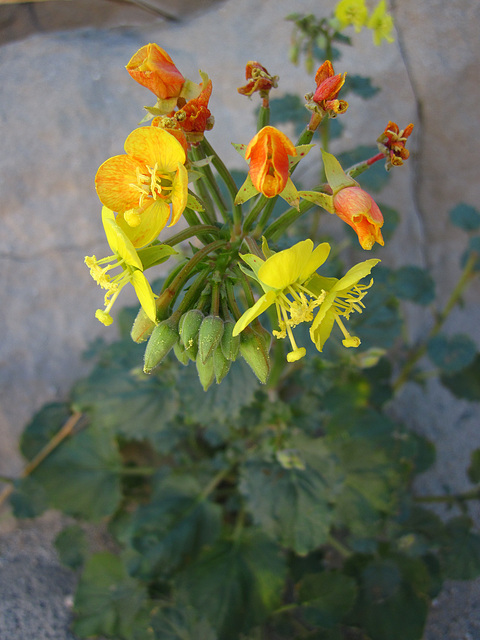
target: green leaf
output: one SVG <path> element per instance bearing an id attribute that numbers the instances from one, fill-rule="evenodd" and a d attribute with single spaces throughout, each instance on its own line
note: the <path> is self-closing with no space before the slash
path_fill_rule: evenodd
<path id="1" fill-rule="evenodd" d="M 380 90 L 380 88 L 372 85 L 372 81 L 370 77 L 367 77 L 353 74 L 347 74 L 343 89 L 345 93 L 350 91 L 358 95 L 364 99 L 369 99 L 375 96 Z"/>
<path id="2" fill-rule="evenodd" d="M 74 570 L 80 568 L 85 562 L 88 552 L 88 544 L 86 534 L 80 526 L 76 525 L 72 525 L 63 529 L 57 536 L 55 540 L 55 547 L 62 563 Z"/>
<path id="3" fill-rule="evenodd" d="M 73 632 L 81 637 L 104 635 L 111 637 L 131 638 L 137 618 L 146 602 L 146 590 L 134 579 L 129 577 L 121 560 L 116 556 L 107 552 L 101 552 L 90 557 L 82 574 L 75 597 L 74 610 L 77 617 L 73 624 Z M 150 636 L 144 635 L 145 640 Z"/>
<path id="4" fill-rule="evenodd" d="M 224 640 L 237 640 L 240 633 L 246 633 L 252 628 L 264 622 L 269 613 L 280 605 L 285 579 L 285 561 L 278 546 L 259 533 L 252 533 L 234 541 L 220 541 L 179 576 L 177 586 L 187 594 L 190 603 L 196 610 L 204 613 L 217 631 L 218 637 Z"/>
<path id="5" fill-rule="evenodd" d="M 236 419 L 242 408 L 247 406 L 253 402 L 256 391 L 260 388 L 260 384 L 247 365 L 241 360 L 237 360 L 232 366 L 228 374 L 221 385 L 213 385 L 205 392 L 201 385 L 195 368 L 191 366 L 183 368 L 180 372 L 177 384 L 181 390 L 181 409 L 185 418 L 188 423 L 202 423 L 207 425 L 212 421 L 222 421 Z"/>
<path id="6" fill-rule="evenodd" d="M 12 507 L 15 518 L 35 518 L 42 514 L 48 507 L 48 499 L 45 490 L 40 483 L 30 476 L 18 480 L 15 484 L 15 490 L 11 495 L 9 500 Z"/>
<path id="7" fill-rule="evenodd" d="M 439 334 L 430 339 L 427 345 L 427 351 L 430 358 L 435 365 L 444 371 L 447 375 L 455 373 L 463 369 L 472 363 L 475 358 L 477 351 L 476 345 L 473 340 L 464 334 L 456 334 L 452 336 L 447 336 L 443 334 Z"/>
<path id="8" fill-rule="evenodd" d="M 431 303 L 435 297 L 435 285 L 432 277 L 426 270 L 416 266 L 410 265 L 401 268 L 394 272 L 393 286 L 395 294 L 400 298 L 408 300 L 425 306 Z"/>
<path id="9" fill-rule="evenodd" d="M 155 640 L 217 640 L 218 636 L 208 621 L 202 616 L 201 612 L 197 611 L 192 607 L 182 603 L 176 605 L 164 606 L 155 614 L 150 623 L 154 631 L 155 636 Z"/>
<path id="10" fill-rule="evenodd" d="M 280 462 L 270 462 L 261 458 L 254 458 L 246 462 L 241 471 L 240 490 L 245 497 L 248 511 L 267 534 L 284 546 L 293 550 L 300 555 L 304 555 L 326 542 L 332 518 L 332 510 L 331 506 L 332 492 L 331 479 L 334 463 L 332 457 L 320 439 L 315 440 L 303 437 L 295 437 L 290 441 L 288 450 L 276 454 Z M 290 464 L 284 464 L 288 453 Z M 283 460 L 279 454 L 283 454 Z"/>
<path id="11" fill-rule="evenodd" d="M 456 226 L 468 232 L 480 229 L 480 212 L 472 206 L 465 203 L 460 203 L 449 212 L 450 221 Z"/>
<path id="12" fill-rule="evenodd" d="M 422 560 L 398 557 L 394 558 L 374 559 L 360 571 L 360 590 L 354 613 L 354 619 L 367 633 L 372 640 L 421 640 L 428 610 L 428 598 L 426 594 L 429 582 L 428 573 Z"/>
<path id="13" fill-rule="evenodd" d="M 476 236 L 472 237 L 469 240 L 467 249 L 462 256 L 460 263 L 462 268 L 464 268 L 471 255 L 474 254 L 476 259 L 474 261 L 473 270 L 476 272 L 480 271 L 480 236 Z"/>
<path id="14" fill-rule="evenodd" d="M 442 384 L 450 390 L 456 397 L 472 401 L 476 401 L 480 400 L 480 354 L 478 354 L 469 366 L 454 374 L 448 375 L 443 373 L 440 377 Z"/>
<path id="15" fill-rule="evenodd" d="M 168 428 L 169 421 L 173 419 L 179 408 L 178 392 L 173 379 L 165 375 L 155 376 L 147 376 L 138 369 L 132 370 L 120 367 L 103 367 L 99 366 L 89 376 L 75 385 L 72 394 L 75 405 L 83 412 L 90 414 L 92 423 L 99 428 L 135 440 L 154 437 L 163 430 Z"/>
<path id="16" fill-rule="evenodd" d="M 462 580 L 471 580 L 480 575 L 480 535 L 471 531 L 472 527 L 472 521 L 467 516 L 460 516 L 447 521 L 445 529 L 445 541 L 440 551 L 440 560 L 446 577 L 451 579 Z"/>
<path id="17" fill-rule="evenodd" d="M 109 432 L 93 427 L 89 427 L 63 443 L 45 459 L 39 467 L 33 472 L 32 477 L 44 487 L 50 507 L 61 509 L 68 514 L 94 521 L 113 514 L 121 499 L 119 472 L 122 462 L 116 442 Z"/>
<path id="18" fill-rule="evenodd" d="M 365 190 L 377 192 L 384 188 L 390 178 L 390 174 L 385 169 L 384 163 L 380 162 L 376 162 L 366 171 L 358 177 L 358 181 Z M 341 164 L 346 169 L 353 165 L 366 160 L 371 157 L 378 154 L 378 148 L 375 146 L 366 146 L 360 145 L 354 149 L 340 154 L 337 157 Z"/>
<path id="19" fill-rule="evenodd" d="M 22 453 L 27 460 L 32 460 L 49 442 L 65 423 L 71 415 L 71 411 L 67 403 L 50 403 L 43 406 L 34 416 L 25 428 L 20 440 L 20 449 Z"/>
<path id="20" fill-rule="evenodd" d="M 480 483 L 480 449 L 476 449 L 471 452 L 470 457 L 470 464 L 467 471 L 467 475 L 471 482 L 476 484 Z"/>
<path id="21" fill-rule="evenodd" d="M 205 545 L 213 544 L 221 532 L 221 510 L 219 506 L 201 498 L 201 488 L 197 480 L 190 476 L 184 476 L 170 476 L 160 482 L 156 488 L 151 502 L 138 508 L 132 519 L 132 545 L 141 555 L 136 573 L 143 576 L 168 575 L 179 568 L 185 561 L 194 559 Z"/>
<path id="22" fill-rule="evenodd" d="M 329 628 L 343 620 L 345 616 L 353 607 L 357 594 L 357 585 L 353 578 L 338 571 L 325 571 L 317 574 L 307 574 L 301 581 L 299 585 L 299 596 L 301 603 L 301 613 L 306 622 L 311 625 Z"/>
<path id="23" fill-rule="evenodd" d="M 138 255 L 142 263 L 144 270 L 162 263 L 166 261 L 170 256 L 178 253 L 174 248 L 168 245 L 160 244 L 152 245 L 137 250 Z"/>

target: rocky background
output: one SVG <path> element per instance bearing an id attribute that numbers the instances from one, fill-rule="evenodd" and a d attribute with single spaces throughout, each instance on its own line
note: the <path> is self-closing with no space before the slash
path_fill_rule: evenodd
<path id="1" fill-rule="evenodd" d="M 103 298 L 83 263 L 84 255 L 103 255 L 106 248 L 93 179 L 99 165 L 108 157 L 122 152 L 125 138 L 142 116 L 142 105 L 155 102 L 152 94 L 132 81 L 124 68 L 133 53 L 145 43 L 156 42 L 166 49 L 184 75 L 196 81 L 198 68 L 209 72 L 214 89 L 210 105 L 217 122 L 208 138 L 230 167 L 245 167 L 229 142 L 249 142 L 255 130 L 254 103 L 237 93 L 247 60 L 256 59 L 281 78 L 277 96 L 288 92 L 303 95 L 314 88 L 312 77 L 287 59 L 292 24 L 283 19 L 291 11 L 329 15 L 334 0 L 143 0 L 134 3 L 106 0 L 62 0 L 20 4 L 0 4 L 0 212 L 2 223 L 0 238 L 0 475 L 19 476 L 23 463 L 17 449 L 18 438 L 26 422 L 43 403 L 64 397 L 72 383 L 89 369 L 81 354 L 95 337 L 115 338 L 115 328 L 105 329 L 93 316 Z M 464 248 L 464 235 L 448 224 L 448 211 L 461 201 L 479 207 L 478 141 L 480 126 L 478 67 L 480 60 L 480 5 L 478 0 L 395 0 L 390 3 L 396 26 L 396 43 L 374 48 L 369 31 L 354 36 L 355 48 L 345 50 L 339 71 L 370 76 L 383 91 L 373 100 L 352 99 L 345 118 L 346 132 L 333 152 L 373 142 L 391 118 L 401 126 L 416 123 L 409 145 L 413 156 L 394 176 L 378 200 L 395 206 L 402 214 L 401 227 L 381 258 L 391 266 L 414 264 L 431 267 L 443 302 L 459 276 L 459 257 Z M 0 519 L 0 639 L 73 640 L 68 630 L 70 596 L 74 589 L 74 575 L 59 567 L 50 543 L 60 526 L 54 513 L 34 523 L 15 523 L 4 507 Z M 471 448 L 480 447 L 479 405 L 456 401 L 433 383 L 425 391 L 406 387 L 395 411 L 437 444 L 437 467 L 423 477 L 419 489 L 431 492 L 447 483 L 455 492 L 468 488 L 465 472 Z M 448 584 L 431 615 L 425 640 L 473 640 L 480 637 L 480 583 Z M 467 331 L 480 342 L 480 290 L 478 286 L 469 290 L 463 309 L 455 311 L 448 324 L 450 331 Z M 428 331 L 430 319 L 424 314 L 410 312 L 410 332 L 417 337 Z M 123 304 L 134 301 L 122 292 Z"/>

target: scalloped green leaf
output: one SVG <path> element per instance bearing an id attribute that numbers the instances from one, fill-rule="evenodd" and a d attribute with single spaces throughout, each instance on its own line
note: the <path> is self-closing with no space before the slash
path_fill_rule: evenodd
<path id="1" fill-rule="evenodd" d="M 179 568 L 187 559 L 192 560 L 197 556 L 204 546 L 213 544 L 219 536 L 221 528 L 221 510 L 219 506 L 201 497 L 201 488 L 197 480 L 191 476 L 169 476 L 158 484 L 152 499 L 148 504 L 140 506 L 132 517 L 131 528 L 131 544 L 141 556 L 136 571 L 137 575 L 148 576 L 168 575 Z"/>
<path id="2" fill-rule="evenodd" d="M 86 534 L 80 526 L 76 525 L 71 525 L 63 529 L 57 536 L 54 543 L 61 562 L 72 569 L 75 570 L 81 567 L 85 562 L 88 552 L 88 543 Z"/>
<path id="3" fill-rule="evenodd" d="M 291 549 L 300 555 L 305 555 L 325 542 L 328 536 L 333 514 L 331 503 L 333 490 L 332 481 L 334 474 L 334 458 L 320 439 L 297 437 L 289 442 L 288 450 L 277 453 L 278 462 L 272 462 L 259 457 L 248 460 L 241 470 L 240 490 L 246 500 L 246 505 L 254 520 L 270 536 L 284 546 Z"/>
<path id="4" fill-rule="evenodd" d="M 204 613 L 222 640 L 237 640 L 239 636 L 265 621 L 269 613 L 280 606 L 286 571 L 285 559 L 279 547 L 259 532 L 244 534 L 240 539 L 220 541 L 178 576 L 177 587 L 186 594 L 191 605 L 198 611 Z"/>
<path id="5" fill-rule="evenodd" d="M 89 559 L 82 574 L 75 597 L 74 610 L 76 617 L 73 623 L 73 632 L 83 638 L 100 635 L 111 637 L 131 638 L 147 599 L 146 588 L 137 581 L 129 576 L 120 558 L 108 552 L 103 552 L 92 555 Z M 144 639 L 153 638 L 153 634 L 147 635 L 146 618 L 143 623 L 144 633 Z"/>
<path id="6" fill-rule="evenodd" d="M 442 374 L 440 377 L 442 384 L 458 398 L 474 401 L 480 400 L 480 354 L 477 354 L 475 358 L 471 364 L 460 371 L 452 375 Z"/>
<path id="7" fill-rule="evenodd" d="M 371 78 L 355 74 L 347 74 L 343 89 L 345 93 L 350 91 L 364 99 L 372 99 L 380 90 L 380 88 L 373 85 Z"/>
<path id="8" fill-rule="evenodd" d="M 429 304 L 435 299 L 435 284 L 433 279 L 429 272 L 419 267 L 412 265 L 402 267 L 394 272 L 392 285 L 395 293 L 399 298 L 411 301 L 424 306 Z"/>
<path id="9" fill-rule="evenodd" d="M 470 337 L 465 334 L 456 334 L 452 336 L 447 336 L 443 334 L 438 334 L 429 340 L 427 347 L 428 354 L 433 363 L 448 375 L 455 373 L 463 369 L 472 363 L 477 353 L 477 348 L 475 343 Z"/>
<path id="10" fill-rule="evenodd" d="M 472 580 L 480 575 L 480 535 L 472 530 L 472 523 L 471 519 L 465 516 L 460 516 L 447 521 L 445 528 L 445 541 L 440 550 L 440 560 L 446 578 L 457 580 Z"/>
<path id="11" fill-rule="evenodd" d="M 45 490 L 42 485 L 29 475 L 15 482 L 15 488 L 9 499 L 15 517 L 20 519 L 25 518 L 34 518 L 39 516 L 49 507 L 48 500 Z"/>
<path id="12" fill-rule="evenodd" d="M 66 422 L 71 415 L 71 411 L 68 403 L 48 403 L 39 410 L 25 428 L 20 439 L 20 448 L 21 452 L 26 459 L 30 460 L 42 450 Z"/>
<path id="13" fill-rule="evenodd" d="M 218 640 L 218 636 L 211 625 L 201 613 L 193 608 L 182 603 L 178 603 L 180 604 L 164 606 L 154 615 L 150 623 L 155 635 L 155 640 Z"/>
<path id="14" fill-rule="evenodd" d="M 300 610 L 303 619 L 310 625 L 329 628 L 342 621 L 354 605 L 357 594 L 357 587 L 356 582 L 353 578 L 338 571 L 326 571 L 319 573 L 305 575 L 299 584 L 298 591 L 301 604 Z"/>
<path id="15" fill-rule="evenodd" d="M 480 212 L 472 206 L 465 203 L 460 203 L 449 211 L 450 222 L 456 226 L 468 232 L 471 231 L 475 231 L 480 229 Z"/>
<path id="16" fill-rule="evenodd" d="M 122 461 L 117 444 L 110 432 L 92 426 L 65 441 L 47 457 L 33 473 L 32 478 L 41 484 L 45 490 L 50 507 L 61 509 L 64 513 L 94 521 L 113 514 L 120 502 L 121 496 L 119 473 L 121 469 Z"/>

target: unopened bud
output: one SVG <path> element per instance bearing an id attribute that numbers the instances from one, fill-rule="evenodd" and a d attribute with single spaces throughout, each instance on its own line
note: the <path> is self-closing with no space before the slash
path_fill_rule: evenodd
<path id="1" fill-rule="evenodd" d="M 219 345 L 215 351 L 213 355 L 214 369 L 215 376 L 217 384 L 220 384 L 229 371 L 231 365 L 231 361 L 227 359 L 224 355 L 220 345 Z"/>
<path id="2" fill-rule="evenodd" d="M 267 344 L 258 334 L 247 328 L 241 333 L 240 353 L 262 384 L 266 384 L 270 371 L 270 361 Z"/>
<path id="3" fill-rule="evenodd" d="M 204 318 L 200 326 L 198 337 L 198 346 L 199 348 L 198 355 L 204 364 L 213 354 L 220 342 L 222 338 L 224 330 L 224 322 L 218 315 L 209 315 Z"/>
<path id="4" fill-rule="evenodd" d="M 200 326 L 204 318 L 203 313 L 198 309 L 191 309 L 181 316 L 179 324 L 179 334 L 183 345 L 189 358 L 195 362 L 198 349 L 198 335 Z"/>
<path id="5" fill-rule="evenodd" d="M 174 346 L 179 338 L 177 330 L 178 322 L 178 318 L 171 317 L 157 325 L 154 329 L 147 344 L 144 359 L 144 372 L 149 373 L 160 364 L 160 363 Z"/>
<path id="6" fill-rule="evenodd" d="M 190 359 L 189 355 L 185 349 L 185 348 L 181 342 L 182 341 L 179 341 L 174 344 L 173 350 L 174 348 L 174 353 L 178 361 L 182 364 L 186 366 L 189 363 Z"/>
<path id="7" fill-rule="evenodd" d="M 197 372 L 199 377 L 200 382 L 205 392 L 213 382 L 215 378 L 214 363 L 213 357 L 207 359 L 206 362 L 202 362 L 199 351 L 197 356 L 196 363 Z"/>
<path id="8" fill-rule="evenodd" d="M 238 355 L 240 343 L 240 335 L 234 336 L 232 334 L 235 323 L 232 321 L 226 321 L 224 324 L 224 330 L 220 344 L 222 352 L 225 358 L 230 361 L 235 361 Z"/>
<path id="9" fill-rule="evenodd" d="M 155 326 L 154 322 L 149 318 L 143 308 L 141 307 L 134 321 L 131 331 L 131 337 L 134 342 L 139 343 L 144 342 L 149 337 L 153 330 Z"/>

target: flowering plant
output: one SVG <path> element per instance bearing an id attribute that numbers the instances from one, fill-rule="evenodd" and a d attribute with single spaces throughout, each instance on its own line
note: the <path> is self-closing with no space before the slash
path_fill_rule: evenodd
<path id="1" fill-rule="evenodd" d="M 43 406 L 24 431 L 20 449 L 29 461 L 21 478 L 11 483 L 11 503 L 17 517 L 33 517 L 51 506 L 80 521 L 61 531 L 55 542 L 62 562 L 81 573 L 74 603 L 76 636 L 134 640 L 421 640 L 428 610 L 444 579 L 470 579 L 480 575 L 480 537 L 469 516 L 468 503 L 480 497 L 480 450 L 473 451 L 467 475 L 474 488 L 458 493 L 415 495 L 412 479 L 434 464 L 434 445 L 392 417 L 395 395 L 407 381 L 421 383 L 434 377 L 462 400 L 480 400 L 480 356 L 474 342 L 464 334 L 445 336 L 442 327 L 478 269 L 480 212 L 462 203 L 451 211 L 451 221 L 471 235 L 458 284 L 442 309 L 435 304 L 434 282 L 427 271 L 410 265 L 396 270 L 381 264 L 398 213 L 373 201 L 366 177 L 383 160 L 387 171 L 409 159 L 406 143 L 413 130 L 390 121 L 376 140 L 379 147 L 351 163 L 329 152 L 332 119 L 346 117 L 348 77 L 332 69 L 332 43 L 346 43 L 342 29 L 371 27 L 375 40 L 390 39 L 391 19 L 382 0 L 370 15 L 364 0 L 341 0 L 331 18 L 294 15 L 293 58 L 305 53 L 308 67 L 321 50 L 324 54 L 300 109 L 302 126 L 295 143 L 281 130 L 270 95 L 280 80 L 257 61 L 248 61 L 241 95 L 260 99 L 258 125 L 249 142 L 234 142 L 249 171 L 239 179 L 229 171 L 206 138 L 215 121 L 208 104 L 214 85 L 203 71 L 198 84 L 185 78 L 166 51 L 153 43 L 141 48 L 126 66 L 131 76 L 158 98 L 138 127 L 126 137 L 124 154 L 106 160 L 97 171 L 96 184 L 110 256 L 85 260 L 95 281 L 106 290 L 105 307 L 95 314 L 104 325 L 112 324 L 111 308 L 123 287 L 132 284 L 141 306 L 118 313 L 119 341 L 91 346 L 98 360 L 90 375 L 76 383 L 67 401 Z M 318 222 L 325 213 L 353 240 L 365 258 L 345 268 L 339 259 L 340 245 L 319 233 Z M 410 343 L 400 308 L 401 300 L 431 309 L 432 326 L 424 341 Z M 83 520 L 105 523 L 120 553 L 89 553 Z M 310 151 L 320 137 L 322 164 L 318 186 L 304 190 L 296 168 L 314 160 Z M 429 501 L 461 509 L 446 522 L 424 507 Z M 163 263 L 163 281 L 150 284 L 145 274 Z M 364 78 L 356 84 L 371 95 L 376 89 Z M 431 366 L 427 371 L 419 367 L 427 358 Z"/>

